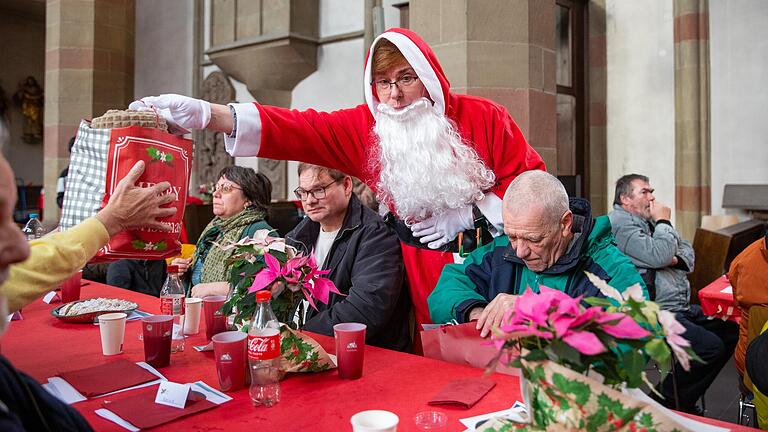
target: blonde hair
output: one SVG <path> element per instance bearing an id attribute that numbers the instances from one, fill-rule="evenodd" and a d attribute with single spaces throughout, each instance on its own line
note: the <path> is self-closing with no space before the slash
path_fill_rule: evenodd
<path id="1" fill-rule="evenodd" d="M 381 38 L 374 49 L 372 61 L 372 75 L 381 74 L 385 73 L 389 69 L 393 67 L 404 63 L 408 63 L 406 59 L 397 46 L 390 41 L 384 38 Z"/>

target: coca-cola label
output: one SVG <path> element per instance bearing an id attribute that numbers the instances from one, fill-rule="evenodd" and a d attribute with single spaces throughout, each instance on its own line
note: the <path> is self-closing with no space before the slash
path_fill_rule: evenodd
<path id="1" fill-rule="evenodd" d="M 280 337 L 278 332 L 272 335 L 248 335 L 248 355 L 250 359 L 259 361 L 264 360 L 268 360 L 276 358 L 280 355 Z"/>
<path id="2" fill-rule="evenodd" d="M 160 307 L 162 315 L 185 315 L 185 302 L 183 297 L 162 297 L 160 300 Z"/>

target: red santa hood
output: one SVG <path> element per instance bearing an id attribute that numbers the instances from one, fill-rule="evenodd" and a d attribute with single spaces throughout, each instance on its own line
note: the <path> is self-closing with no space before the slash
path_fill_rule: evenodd
<path id="1" fill-rule="evenodd" d="M 365 98 L 368 106 L 374 118 L 378 117 L 376 107 L 380 102 L 372 82 L 372 53 L 379 40 L 383 38 L 393 43 L 401 52 L 412 67 L 425 87 L 439 112 L 446 114 L 446 102 L 449 98 L 449 92 L 450 84 L 441 67 L 434 53 L 425 41 L 415 33 L 406 29 L 392 28 L 378 36 L 371 45 L 367 54 L 364 75 Z"/>

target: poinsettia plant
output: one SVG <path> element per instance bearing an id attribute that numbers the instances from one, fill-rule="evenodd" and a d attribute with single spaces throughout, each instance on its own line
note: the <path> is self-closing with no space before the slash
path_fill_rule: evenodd
<path id="1" fill-rule="evenodd" d="M 215 188 L 215 183 L 205 183 L 199 185 L 198 189 L 198 193 L 200 197 L 203 202 L 208 204 L 212 202 L 213 195 Z"/>
<path id="2" fill-rule="evenodd" d="M 507 312 L 500 327 L 493 329 L 492 340 L 500 352 L 496 359 L 526 370 L 522 363 L 549 360 L 584 374 L 593 371 L 601 375 L 606 385 L 613 386 L 624 384 L 630 388 L 636 388 L 643 383 L 650 384 L 643 370 L 649 357 L 659 365 L 662 381 L 669 371 L 672 354 L 685 370 L 689 370 L 691 359 L 700 361 L 691 348 L 689 342 L 680 335 L 686 330 L 669 311 L 660 310 L 657 304 L 645 299 L 640 285 L 634 285 L 621 293 L 593 274 L 586 273 L 591 282 L 600 289 L 605 297 L 572 298 L 563 292 L 541 286 L 538 295 L 529 289 L 516 299 L 515 306 Z"/>
<path id="3" fill-rule="evenodd" d="M 316 301 L 327 304 L 331 293 L 341 294 L 331 280 L 324 277 L 328 272 L 319 270 L 314 256 L 297 253 L 296 249 L 286 244 L 284 238 L 272 237 L 270 230 L 259 230 L 251 237 L 247 237 L 233 243 L 218 246 L 225 250 L 236 249 L 226 263 L 231 265 L 230 281 L 231 287 L 230 294 L 222 309 L 225 315 L 234 315 L 234 325 L 242 329 L 251 319 L 255 309 L 255 292 L 269 288 L 273 294 L 271 305 L 279 321 L 295 329 L 302 326 L 304 314 L 302 299 L 307 300 L 310 306 L 317 309 Z M 295 323 L 293 318 L 298 309 L 299 320 Z"/>

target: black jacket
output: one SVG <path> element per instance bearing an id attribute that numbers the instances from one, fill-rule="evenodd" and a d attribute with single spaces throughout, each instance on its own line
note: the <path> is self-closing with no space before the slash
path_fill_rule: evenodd
<path id="1" fill-rule="evenodd" d="M 32 378 L 14 368 L 4 357 L 0 356 L 0 431 L 8 432 L 35 431 L 53 431 L 60 432 L 93 431 L 85 419 L 72 407 L 62 402 L 50 394 Z"/>
<path id="2" fill-rule="evenodd" d="M 409 314 L 410 302 L 405 280 L 405 273 L 400 245 L 397 237 L 376 213 L 361 204 L 356 196 L 352 194 L 343 224 L 330 250 L 323 267 L 331 272 L 327 276 L 345 296 L 331 294 L 328 305 L 317 302 L 318 311 L 309 308 L 304 329 L 313 332 L 333 336 L 333 325 L 345 322 L 359 322 L 367 325 L 366 340 L 368 344 L 390 349 L 404 351 L 410 348 Z M 285 236 L 288 243 L 304 253 L 312 252 L 320 232 L 320 225 L 307 217 Z"/>

